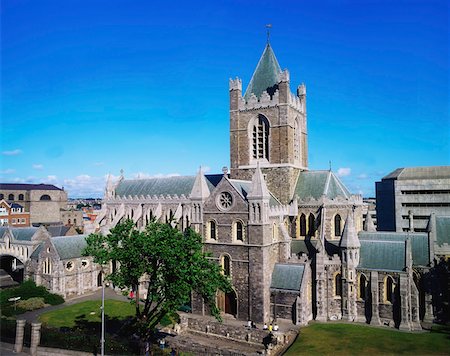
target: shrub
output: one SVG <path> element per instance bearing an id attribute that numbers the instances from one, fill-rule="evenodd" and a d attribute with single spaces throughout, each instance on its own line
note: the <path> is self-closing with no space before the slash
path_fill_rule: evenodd
<path id="1" fill-rule="evenodd" d="M 45 307 L 44 298 L 40 297 L 33 297 L 25 300 L 20 300 L 17 304 L 18 308 L 24 309 L 28 311 L 39 309 Z"/>

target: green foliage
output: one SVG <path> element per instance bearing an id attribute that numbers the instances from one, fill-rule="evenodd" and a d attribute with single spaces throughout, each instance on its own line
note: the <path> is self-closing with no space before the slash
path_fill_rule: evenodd
<path id="1" fill-rule="evenodd" d="M 64 303 L 64 298 L 58 295 L 48 292 L 46 288 L 42 286 L 36 286 L 35 282 L 31 280 L 27 280 L 18 286 L 18 287 L 6 289 L 0 291 L 0 307 L 2 315 L 10 316 L 15 314 L 19 314 L 24 312 L 27 310 L 20 307 L 18 302 L 16 310 L 13 303 L 7 300 L 13 297 L 20 297 L 22 302 L 23 301 L 36 297 L 43 298 L 45 304 L 57 305 Z"/>
<path id="2" fill-rule="evenodd" d="M 39 309 L 45 307 L 44 298 L 40 297 L 33 297 L 26 300 L 21 300 L 17 302 L 17 307 L 24 309 L 28 311 Z"/>
<path id="3" fill-rule="evenodd" d="M 230 282 L 222 273 L 219 265 L 209 260 L 203 249 L 201 236 L 189 228 L 183 233 L 170 225 L 153 221 L 146 227 L 145 231 L 136 231 L 132 220 L 115 226 L 107 236 L 92 234 L 87 239 L 88 245 L 84 252 L 85 255 L 93 256 L 96 263 L 104 264 L 110 261 L 116 261 L 120 267 L 108 277 L 117 287 L 138 290 L 139 280 L 144 275 L 149 278 L 147 293 L 143 310 L 139 309 L 136 302 L 136 317 L 140 320 L 143 327 L 143 334 L 151 332 L 166 314 L 174 312 L 181 306 L 189 302 L 192 289 L 202 295 L 205 301 L 211 308 L 213 314 L 219 319 L 220 314 L 215 302 L 215 296 L 218 289 L 227 292 L 231 290 Z M 136 293 L 136 301 L 140 300 L 139 293 Z"/>
<path id="4" fill-rule="evenodd" d="M 450 347 L 450 340 L 447 335 L 438 333 L 411 333 L 403 332 L 393 329 L 377 328 L 364 325 L 335 323 L 325 323 L 323 324 L 315 323 L 307 327 L 301 329 L 299 336 L 292 346 L 285 353 L 286 356 L 295 355 L 395 355 L 400 354 L 415 355 L 442 355 L 447 354 Z"/>

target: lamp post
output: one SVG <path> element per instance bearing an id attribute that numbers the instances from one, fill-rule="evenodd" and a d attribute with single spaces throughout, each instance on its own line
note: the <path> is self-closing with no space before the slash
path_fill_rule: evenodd
<path id="1" fill-rule="evenodd" d="M 104 356 L 104 351 L 105 335 L 105 331 L 104 312 L 105 290 L 105 286 L 103 268 L 102 270 L 102 297 L 101 316 L 101 356 Z"/>

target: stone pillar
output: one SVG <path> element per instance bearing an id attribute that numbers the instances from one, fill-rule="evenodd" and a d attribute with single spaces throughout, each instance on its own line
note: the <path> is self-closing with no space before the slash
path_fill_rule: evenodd
<path id="1" fill-rule="evenodd" d="M 40 337 L 41 323 L 32 323 L 31 336 L 30 354 L 33 356 L 36 356 L 37 354 L 37 348 L 40 342 Z"/>
<path id="2" fill-rule="evenodd" d="M 401 312 L 401 321 L 399 327 L 400 330 L 408 330 L 408 331 L 412 330 L 411 325 L 411 321 L 410 306 L 411 308 L 410 292 L 408 284 L 408 276 L 401 273 L 400 278 L 400 290 Z"/>
<path id="3" fill-rule="evenodd" d="M 16 333 L 14 351 L 15 353 L 19 353 L 22 351 L 23 347 L 24 332 L 24 328 L 26 323 L 26 320 L 17 320 L 16 325 Z"/>
<path id="4" fill-rule="evenodd" d="M 378 272 L 376 271 L 371 271 L 370 275 L 370 279 L 371 291 L 370 289 L 371 297 L 372 316 L 371 318 L 370 325 L 381 325 L 381 321 L 379 315 L 379 293 Z"/>
<path id="5" fill-rule="evenodd" d="M 426 293 L 425 296 L 424 304 L 425 312 L 423 321 L 426 322 L 432 323 L 434 318 L 433 313 L 432 297 L 431 295 Z"/>

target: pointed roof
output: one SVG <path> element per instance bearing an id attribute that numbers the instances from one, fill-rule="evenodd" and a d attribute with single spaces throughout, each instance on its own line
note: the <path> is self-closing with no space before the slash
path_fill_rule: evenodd
<path id="1" fill-rule="evenodd" d="M 340 247 L 345 248 L 358 248 L 360 247 L 360 243 L 354 224 L 353 212 L 349 212 L 340 241 Z"/>
<path id="2" fill-rule="evenodd" d="M 262 199 L 270 199 L 271 196 L 266 184 L 266 183 L 258 162 L 257 165 L 256 169 L 253 175 L 252 180 L 250 191 L 247 196 L 247 199 L 251 198 Z"/>
<path id="3" fill-rule="evenodd" d="M 248 86 L 244 95 L 244 99 L 248 100 L 253 92 L 256 97 L 260 97 L 263 92 L 279 83 L 279 75 L 282 71 L 280 66 L 271 47 L 268 42 L 255 70 Z"/>
<path id="4" fill-rule="evenodd" d="M 297 195 L 300 200 L 309 198 L 318 199 L 323 196 L 325 196 L 330 199 L 334 199 L 338 197 L 342 197 L 347 199 L 352 195 L 345 186 L 333 172 L 328 170 L 312 170 L 308 171 L 304 171 L 300 172 L 294 192 L 294 197 Z"/>
<path id="5" fill-rule="evenodd" d="M 205 200 L 210 195 L 210 191 L 207 184 L 205 176 L 203 174 L 201 167 L 200 167 L 196 176 L 192 190 L 190 194 L 190 198 L 194 198 Z"/>
<path id="6" fill-rule="evenodd" d="M 373 220 L 370 214 L 370 211 L 367 211 L 367 213 L 364 225 L 364 231 L 371 232 L 375 232 L 376 230 L 375 226 L 374 225 Z"/>

